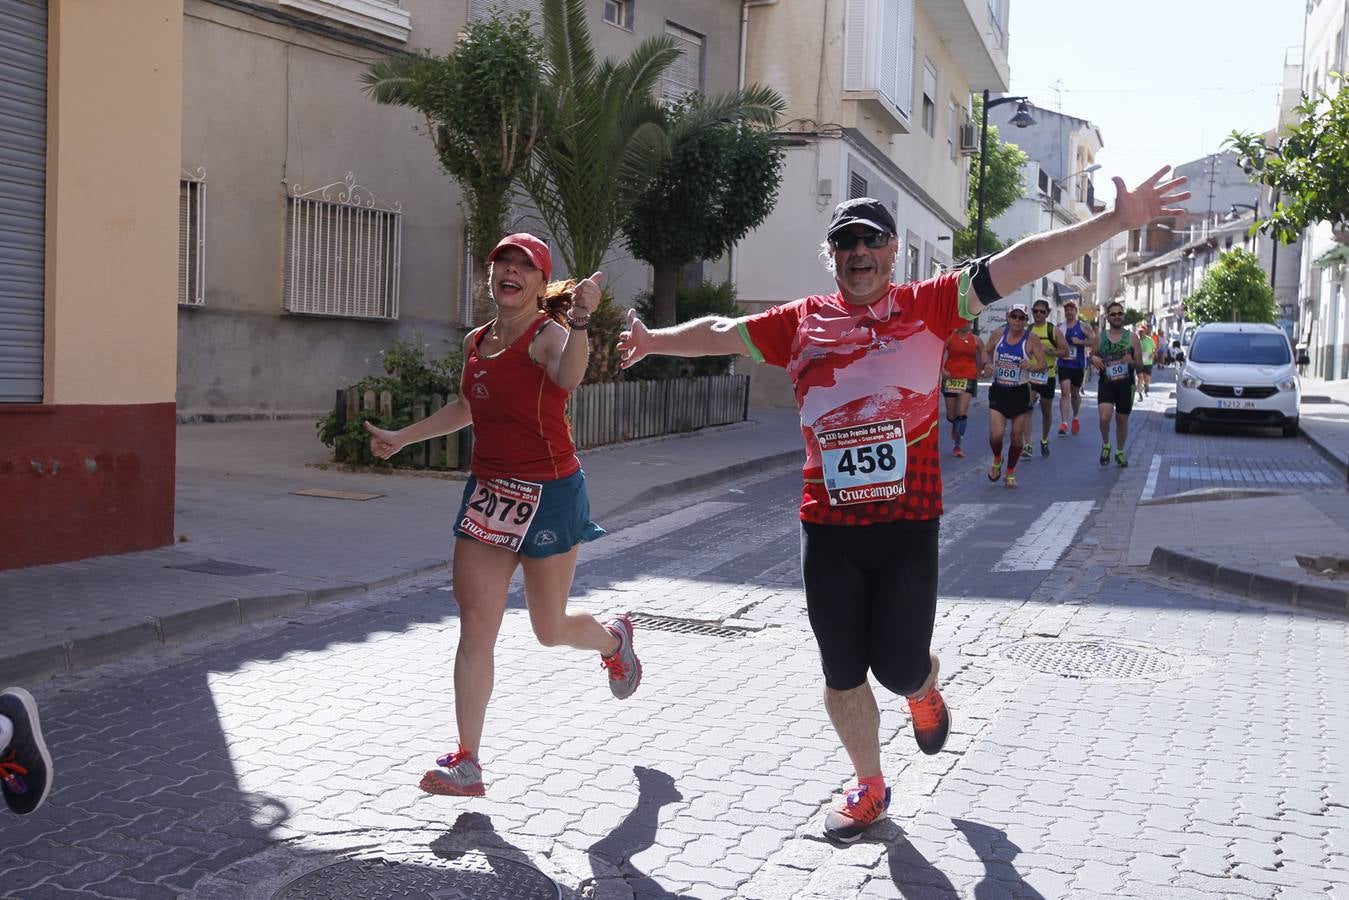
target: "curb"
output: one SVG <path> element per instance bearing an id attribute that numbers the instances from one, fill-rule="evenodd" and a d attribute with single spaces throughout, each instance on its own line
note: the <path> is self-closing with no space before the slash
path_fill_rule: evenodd
<path id="1" fill-rule="evenodd" d="M 1195 556 L 1161 547 L 1155 547 L 1148 565 L 1149 570 L 1166 577 L 1182 579 L 1255 600 L 1280 603 L 1292 606 L 1349 616 L 1349 582 L 1335 583 L 1278 577 L 1253 571 L 1236 565 L 1221 564 Z"/>
<path id="2" fill-rule="evenodd" d="M 355 596 L 422 575 L 449 568 L 450 560 L 424 560 L 399 573 L 365 583 L 329 584 L 303 590 L 273 594 L 244 596 L 126 624 L 118 624 L 106 631 L 52 644 L 0 659 L 0 683 L 29 684 L 80 671 L 148 651 L 176 645 L 195 639 L 235 629 L 326 602 Z"/>
<path id="3" fill-rule="evenodd" d="M 691 476 L 647 489 L 614 509 L 605 511 L 601 516 L 606 518 L 620 515 L 659 499 L 696 490 L 734 479 L 740 476 L 791 463 L 800 464 L 804 457 L 804 449 L 800 448 L 734 464 L 702 474 Z"/>

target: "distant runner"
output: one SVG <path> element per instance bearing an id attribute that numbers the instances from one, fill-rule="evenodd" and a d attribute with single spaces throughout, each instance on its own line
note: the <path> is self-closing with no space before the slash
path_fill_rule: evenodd
<path id="1" fill-rule="evenodd" d="M 1059 358 L 1071 354 L 1064 335 L 1057 326 L 1048 321 L 1049 303 L 1041 298 L 1032 304 L 1033 323 L 1030 330 L 1040 341 L 1048 364 L 1044 371 L 1032 371 L 1029 376 L 1033 406 L 1038 400 L 1042 421 L 1040 451 L 1042 457 L 1050 456 L 1050 443 L 1049 438 L 1052 426 L 1055 386 L 1058 379 L 1056 364 Z M 1028 424 L 1023 453 L 1030 455 L 1029 437 L 1034 424 Z"/>
<path id="2" fill-rule="evenodd" d="M 1039 339 L 1026 329 L 1027 311 L 1024 303 L 1013 304 L 1007 315 L 1007 326 L 990 335 L 985 350 L 985 374 L 992 375 L 993 381 L 989 391 L 990 448 L 994 456 L 987 477 L 995 483 L 1002 476 L 1004 435 L 1010 425 L 1011 438 L 1005 477 L 1005 487 L 1014 490 L 1017 486 L 1015 470 L 1023 450 L 1022 444 L 1030 445 L 1027 436 L 1031 425 L 1032 395 L 1029 380 L 1033 373 L 1043 373 L 1046 368 L 1044 351 Z"/>
<path id="3" fill-rule="evenodd" d="M 1128 463 L 1124 450 L 1128 432 L 1128 421 L 1135 396 L 1133 371 L 1141 355 L 1141 348 L 1137 337 L 1123 325 L 1124 308 L 1118 301 L 1107 305 L 1107 328 L 1101 332 L 1098 346 L 1090 359 L 1099 374 L 1098 403 L 1099 426 L 1103 443 L 1098 463 L 1103 466 L 1109 465 L 1111 452 L 1110 429 L 1112 418 L 1115 424 L 1116 442 L 1115 462 L 1121 467 L 1127 467 Z"/>
<path id="4" fill-rule="evenodd" d="M 1087 362 L 1088 347 L 1095 341 L 1095 333 L 1091 326 L 1078 318 L 1078 308 L 1075 300 L 1067 299 L 1063 304 L 1065 320 L 1061 330 L 1070 352 L 1058 360 L 1057 366 L 1060 389 L 1060 416 L 1061 422 L 1058 433 L 1063 435 L 1068 433 L 1070 420 L 1072 434 L 1078 434 L 1080 427 L 1079 419 L 1083 384 Z"/>
<path id="5" fill-rule="evenodd" d="M 1152 336 L 1150 326 L 1146 323 L 1140 323 L 1138 327 L 1138 338 L 1141 354 L 1137 371 L 1137 399 L 1143 399 L 1149 392 L 1152 371 L 1157 349 L 1156 339 Z"/>
<path id="6" fill-rule="evenodd" d="M 977 376 L 982 367 L 982 345 L 972 333 L 972 323 L 965 321 L 948 340 L 945 347 L 942 370 L 942 391 L 946 407 L 946 420 L 952 423 L 953 457 L 963 457 L 962 441 L 966 431 L 970 401 L 977 395 Z"/>

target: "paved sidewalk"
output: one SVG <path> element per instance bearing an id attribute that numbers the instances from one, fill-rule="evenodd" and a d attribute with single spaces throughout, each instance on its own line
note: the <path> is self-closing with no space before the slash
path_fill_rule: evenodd
<path id="1" fill-rule="evenodd" d="M 448 566 L 452 548 L 449 525 L 462 493 L 462 477 L 347 472 L 323 466 L 331 454 L 316 438 L 313 421 L 298 419 L 182 425 L 178 429 L 175 545 L 155 550 L 0 572 L 0 604 L 8 620 L 0 642 L 0 684 L 26 684 L 370 589 Z M 745 423 L 588 450 L 580 454 L 588 478 L 593 517 L 599 522 L 656 498 L 776 466 L 800 465 L 802 450 L 798 419 L 794 409 L 754 408 Z M 376 495 L 367 500 L 335 499 L 294 494 L 309 489 Z"/>
<path id="2" fill-rule="evenodd" d="M 1334 490 L 1298 493 L 1214 491 L 1198 496 L 1160 497 L 1141 503 L 1135 512 L 1127 565 L 1146 565 L 1161 574 L 1211 586 L 1237 595 L 1349 614 L 1349 577 L 1328 578 L 1311 575 L 1297 562 L 1298 555 L 1349 559 L 1349 449 L 1349 380 L 1327 381 L 1304 378 L 1300 425 L 1304 437 L 1347 478 Z"/>

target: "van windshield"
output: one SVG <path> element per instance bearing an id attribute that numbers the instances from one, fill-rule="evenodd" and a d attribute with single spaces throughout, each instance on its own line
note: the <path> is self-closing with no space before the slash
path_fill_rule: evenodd
<path id="1" fill-rule="evenodd" d="M 1188 358 L 1194 363 L 1219 363 L 1261 365 L 1285 365 L 1291 363 L 1291 352 L 1286 337 L 1280 334 L 1213 332 L 1200 332 L 1195 335 Z"/>

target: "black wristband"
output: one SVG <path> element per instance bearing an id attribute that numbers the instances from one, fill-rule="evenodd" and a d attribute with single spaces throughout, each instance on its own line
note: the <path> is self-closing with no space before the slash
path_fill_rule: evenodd
<path id="1" fill-rule="evenodd" d="M 578 323 L 568 319 L 568 324 L 571 330 L 588 330 L 590 323 L 590 319 L 588 318 L 583 321 Z"/>

